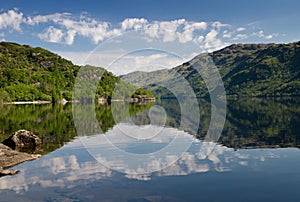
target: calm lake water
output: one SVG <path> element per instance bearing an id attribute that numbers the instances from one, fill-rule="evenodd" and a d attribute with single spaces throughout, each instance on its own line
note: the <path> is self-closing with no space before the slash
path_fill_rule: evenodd
<path id="1" fill-rule="evenodd" d="M 180 106 L 176 100 L 163 100 L 156 103 L 138 104 L 131 104 L 126 108 L 125 103 L 116 103 L 118 117 L 114 117 L 112 106 L 104 105 L 95 106 L 96 126 L 89 122 L 85 121 L 80 122 L 80 128 L 86 131 L 85 136 L 78 137 L 74 126 L 72 109 L 72 105 L 10 105 L 0 106 L 0 127 L 1 141 L 18 129 L 25 129 L 33 131 L 43 139 L 44 145 L 36 151 L 31 152 L 46 154 L 38 160 L 23 163 L 13 168 L 21 171 L 18 175 L 0 177 L 0 201 L 299 201 L 300 167 L 300 99 L 250 99 L 228 100 L 225 126 L 218 142 L 203 142 L 209 127 L 211 115 L 211 104 L 205 100 L 199 100 L 200 123 L 196 134 L 192 134 L 189 124 L 181 124 Z M 145 159 L 157 151 L 161 151 L 173 141 L 175 137 L 184 144 L 191 143 L 180 159 L 176 160 L 176 151 L 170 150 L 158 159 L 152 157 L 149 163 L 144 167 L 134 170 L 141 160 L 133 162 L 123 154 L 145 155 Z M 201 152 L 204 147 L 213 148 L 210 153 Z M 119 149 L 115 150 L 107 144 L 108 140 Z M 101 127 L 102 134 L 97 133 L 96 127 Z M 151 113 L 157 116 L 154 122 L 151 118 Z M 180 150 L 180 145 L 174 145 Z M 165 119 L 159 121 L 160 116 Z M 154 138 L 151 134 L 158 134 Z M 134 122 L 135 126 L 129 125 Z"/>

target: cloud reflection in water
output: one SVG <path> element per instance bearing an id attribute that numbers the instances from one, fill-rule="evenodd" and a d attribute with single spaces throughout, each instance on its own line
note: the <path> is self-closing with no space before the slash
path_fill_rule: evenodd
<path id="1" fill-rule="evenodd" d="M 125 174 L 113 171 L 107 166 L 120 166 L 125 170 L 130 168 L 125 160 L 121 161 L 120 158 L 106 158 L 105 154 L 109 153 L 110 145 L 101 144 L 101 139 L 105 138 L 103 134 L 90 137 L 86 137 L 90 142 L 91 147 L 96 145 L 98 156 L 95 158 L 102 158 L 100 162 L 105 162 L 106 165 L 102 165 L 88 154 L 82 145 L 80 140 L 76 139 L 50 154 L 44 156 L 38 160 L 22 164 L 16 167 L 22 171 L 14 176 L 8 176 L 0 179 L 0 190 L 12 190 L 17 193 L 27 192 L 30 186 L 37 185 L 43 188 L 57 187 L 64 188 L 70 188 L 104 179 L 124 178 L 139 180 L 150 180 L 155 176 L 173 176 L 188 175 L 194 173 L 217 172 L 228 172 L 240 166 L 255 166 L 257 162 L 261 162 L 271 158 L 279 158 L 278 150 L 242 150 L 234 151 L 234 149 L 219 145 L 215 143 L 208 143 L 214 145 L 214 150 L 204 159 L 199 150 L 204 143 L 194 138 L 193 143 L 187 152 L 176 162 L 177 157 L 173 155 L 167 155 L 160 159 L 153 159 L 148 165 L 152 169 L 156 167 L 160 167 L 162 163 L 176 161 L 172 165 L 162 170 L 153 173 L 143 174 L 130 174 L 130 171 Z M 182 140 L 193 137 L 184 132 L 169 128 L 169 133 L 163 133 L 156 137 L 150 141 L 141 141 L 137 140 L 133 141 L 132 138 L 120 134 L 115 132 L 120 125 L 115 126 L 104 135 L 123 149 L 132 150 L 141 148 L 150 147 L 156 144 L 167 144 L 172 138 L 171 133 L 178 135 Z M 151 126 L 147 128 L 151 131 Z"/>

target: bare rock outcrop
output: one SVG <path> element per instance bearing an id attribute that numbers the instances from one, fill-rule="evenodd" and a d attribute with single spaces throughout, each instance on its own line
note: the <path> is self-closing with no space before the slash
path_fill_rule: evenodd
<path id="1" fill-rule="evenodd" d="M 16 151 L 5 145 L 0 143 L 0 177 L 6 175 L 13 175 L 19 172 L 18 170 L 5 170 L 5 169 L 16 165 L 23 162 L 27 161 L 34 160 L 40 157 L 42 155 L 36 154 L 30 154 L 22 152 Z"/>
<path id="2" fill-rule="evenodd" d="M 32 132 L 31 131 L 23 130 L 18 130 L 11 136 L 7 139 L 2 142 L 4 145 L 8 146 L 13 149 L 20 151 L 34 151 L 42 142 L 40 138 Z"/>

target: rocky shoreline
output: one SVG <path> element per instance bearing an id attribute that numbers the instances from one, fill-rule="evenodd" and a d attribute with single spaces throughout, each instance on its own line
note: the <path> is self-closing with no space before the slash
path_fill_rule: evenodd
<path id="1" fill-rule="evenodd" d="M 30 104 L 49 104 L 52 102 L 50 101 L 16 101 L 14 102 L 3 102 L 0 104 L 7 104 L 5 105 L 13 104 L 17 105 Z"/>
<path id="2" fill-rule="evenodd" d="M 42 156 L 39 154 L 31 154 L 23 152 L 21 152 L 24 148 L 28 148 L 37 147 L 40 143 L 41 145 L 41 140 L 35 135 L 32 132 L 24 130 L 20 130 L 16 132 L 9 138 L 0 143 L 0 177 L 7 175 L 13 175 L 18 173 L 19 171 L 18 170 L 10 169 L 8 171 L 8 168 L 12 167 L 26 161 L 29 161 L 37 159 Z"/>
<path id="3" fill-rule="evenodd" d="M 155 97 L 151 97 L 139 96 L 134 98 L 120 99 L 112 99 L 100 98 L 94 101 L 100 104 L 108 103 L 113 102 L 127 102 L 131 103 L 144 102 L 155 102 L 156 100 L 156 98 Z M 45 101 L 39 100 L 37 101 L 20 101 L 8 102 L 4 102 L 0 103 L 1 104 L 7 104 L 5 105 L 13 104 L 17 105 L 30 104 L 50 104 L 53 102 L 49 101 Z M 63 99 L 61 100 L 56 102 L 56 103 L 65 105 L 67 103 L 79 103 L 83 101 L 77 100 L 69 100 Z"/>
<path id="4" fill-rule="evenodd" d="M 34 160 L 42 156 L 38 154 L 30 154 L 14 150 L 7 146 L 1 143 L 0 144 L 0 177 L 7 175 L 13 175 L 18 173 L 20 171 L 16 170 L 6 170 L 6 169 L 14 166 L 26 161 Z"/>

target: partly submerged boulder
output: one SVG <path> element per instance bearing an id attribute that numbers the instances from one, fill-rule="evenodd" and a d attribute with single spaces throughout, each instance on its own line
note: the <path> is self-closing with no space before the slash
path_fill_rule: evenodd
<path id="1" fill-rule="evenodd" d="M 14 149 L 21 150 L 23 149 L 21 148 L 35 148 L 41 144 L 42 143 L 40 138 L 32 132 L 31 131 L 23 130 L 18 130 L 11 136 L 7 139 L 2 142 L 3 144 L 8 146 Z"/>

